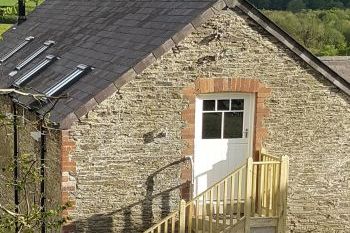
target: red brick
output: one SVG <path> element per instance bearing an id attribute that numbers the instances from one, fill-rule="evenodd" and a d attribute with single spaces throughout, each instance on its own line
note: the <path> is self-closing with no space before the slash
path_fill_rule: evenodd
<path id="1" fill-rule="evenodd" d="M 194 138 L 194 128 L 192 127 L 188 128 L 186 128 L 182 130 L 182 138 L 185 139 L 190 139 Z"/>
<path id="2" fill-rule="evenodd" d="M 61 133 L 62 133 L 62 137 L 69 137 L 70 135 L 69 136 L 70 131 L 68 130 L 62 130 Z"/>
<path id="3" fill-rule="evenodd" d="M 259 84 L 258 93 L 265 93 L 270 94 L 271 93 L 271 89 L 270 88 L 262 87 L 261 88 L 261 84 L 260 86 Z"/>
<path id="4" fill-rule="evenodd" d="M 222 91 L 225 92 L 226 92 L 230 91 L 229 84 L 229 79 L 225 78 L 224 80 L 223 78 L 223 87 Z"/>
<path id="5" fill-rule="evenodd" d="M 214 79 L 214 92 L 223 92 L 223 80 L 221 79 Z"/>
<path id="6" fill-rule="evenodd" d="M 262 127 L 263 126 L 263 122 L 262 119 L 256 119 L 255 124 L 255 128 L 257 129 Z"/>
<path id="7" fill-rule="evenodd" d="M 267 130 L 266 128 L 260 128 L 256 129 L 256 134 L 259 135 L 266 135 L 268 131 Z"/>
<path id="8" fill-rule="evenodd" d="M 266 107 L 264 103 L 265 102 L 259 102 L 261 103 L 257 103 L 256 106 L 257 111 L 266 109 Z"/>
<path id="9" fill-rule="evenodd" d="M 193 155 L 194 151 L 194 148 L 190 146 L 186 147 L 184 150 L 183 148 L 182 155 L 186 156 L 191 155 Z"/>
<path id="10" fill-rule="evenodd" d="M 248 79 L 241 79 L 241 84 L 240 91 L 243 92 L 250 92 L 249 88 L 250 84 L 250 80 Z"/>
<path id="11" fill-rule="evenodd" d="M 62 187 L 62 191 L 76 192 L 74 191 L 76 191 L 76 187 L 70 186 L 66 186 L 68 187 Z"/>
<path id="12" fill-rule="evenodd" d="M 257 99 L 256 97 L 257 103 L 264 103 L 266 99 L 267 98 L 258 97 Z"/>
<path id="13" fill-rule="evenodd" d="M 62 163 L 62 167 L 71 166 L 76 166 L 76 162 L 74 161 L 63 161 Z"/>
<path id="14" fill-rule="evenodd" d="M 194 147 L 194 138 L 190 138 L 192 139 L 186 139 L 182 140 L 187 144 L 188 147 Z"/>
<path id="15" fill-rule="evenodd" d="M 231 91 L 235 92 L 236 90 L 237 92 L 237 79 L 232 79 L 231 82 Z"/>
<path id="16" fill-rule="evenodd" d="M 75 145 L 76 147 L 75 142 L 70 140 L 71 141 L 62 141 L 62 146 L 67 147 L 68 146 L 75 147 Z"/>
<path id="17" fill-rule="evenodd" d="M 69 199 L 69 194 L 67 192 L 63 192 L 61 194 L 61 198 L 64 205 Z"/>
<path id="18" fill-rule="evenodd" d="M 270 96 L 270 93 L 264 93 L 258 92 L 257 96 L 259 97 L 257 98 L 265 98 Z"/>
<path id="19" fill-rule="evenodd" d="M 252 80 L 251 85 L 250 83 L 250 88 L 251 92 L 257 92 L 258 91 L 258 87 L 259 83 L 257 80 Z"/>
<path id="20" fill-rule="evenodd" d="M 198 89 L 199 93 L 203 93 L 206 88 L 206 83 L 204 79 L 199 79 L 198 82 Z"/>
<path id="21" fill-rule="evenodd" d="M 195 113 L 193 112 L 183 112 L 182 114 L 182 118 L 185 122 L 186 120 L 186 124 L 194 124 L 195 122 Z"/>
<path id="22" fill-rule="evenodd" d="M 209 85 L 208 93 L 212 93 L 215 92 L 214 85 L 214 79 L 208 79 L 208 87 Z"/>
<path id="23" fill-rule="evenodd" d="M 195 91 L 194 88 L 190 87 L 186 87 L 188 88 L 184 88 L 182 91 L 182 92 L 186 97 L 187 98 L 191 97 L 195 95 Z"/>
<path id="24" fill-rule="evenodd" d="M 263 114 L 267 114 L 265 115 L 266 117 L 269 113 L 270 112 L 269 109 L 265 108 L 257 108 L 256 111 L 257 114 L 260 114 L 258 113 Z"/>
<path id="25" fill-rule="evenodd" d="M 239 77 L 236 81 L 236 89 L 235 89 L 237 92 L 241 92 L 241 80 Z"/>

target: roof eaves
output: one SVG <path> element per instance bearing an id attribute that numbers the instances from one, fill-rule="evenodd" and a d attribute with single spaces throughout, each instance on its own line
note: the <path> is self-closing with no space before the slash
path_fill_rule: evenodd
<path id="1" fill-rule="evenodd" d="M 60 121 L 59 126 L 60 129 L 68 129 L 72 127 L 70 126 L 72 126 L 74 122 L 78 121 L 78 118 L 74 112 L 73 112 L 69 114 L 64 118 L 64 119 Z"/>

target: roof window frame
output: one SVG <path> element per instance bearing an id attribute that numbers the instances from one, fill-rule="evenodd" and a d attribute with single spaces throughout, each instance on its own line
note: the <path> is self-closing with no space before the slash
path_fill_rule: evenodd
<path id="1" fill-rule="evenodd" d="M 19 71 L 29 64 L 32 61 L 39 56 L 48 49 L 56 43 L 56 42 L 52 40 L 49 40 L 45 41 L 43 46 L 34 51 L 32 54 L 27 57 L 15 67 L 15 70 Z"/>
<path id="2" fill-rule="evenodd" d="M 49 98 L 54 97 L 61 93 L 71 86 L 76 82 L 83 76 L 87 74 L 89 71 L 93 70 L 93 67 L 83 64 L 79 64 L 74 70 L 66 75 L 61 79 L 53 86 L 49 88 L 44 91 L 44 95 Z"/>
<path id="3" fill-rule="evenodd" d="M 47 55 L 38 65 L 34 67 L 22 76 L 15 81 L 12 85 L 14 87 L 18 88 L 26 84 L 32 80 L 32 79 L 49 66 L 54 62 L 60 58 L 54 55 Z"/>
<path id="4" fill-rule="evenodd" d="M 0 64 L 2 64 L 4 63 L 19 51 L 22 49 L 36 38 L 32 36 L 28 36 L 30 37 L 26 37 L 24 41 L 13 49 L 7 53 L 3 56 L 2 56 L 0 60 Z"/>

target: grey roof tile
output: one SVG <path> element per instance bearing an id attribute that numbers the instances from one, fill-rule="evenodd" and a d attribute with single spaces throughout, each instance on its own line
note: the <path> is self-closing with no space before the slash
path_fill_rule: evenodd
<path id="1" fill-rule="evenodd" d="M 154 56 L 157 58 L 161 57 L 162 55 L 171 49 L 171 48 L 175 46 L 175 44 L 173 40 L 172 39 L 168 39 L 170 40 L 165 41 L 162 45 L 153 51 Z"/>
<path id="2" fill-rule="evenodd" d="M 144 70 L 151 64 L 156 60 L 156 59 L 152 53 L 150 54 L 141 61 L 135 65 L 134 69 L 137 74 L 139 74 Z"/>
<path id="3" fill-rule="evenodd" d="M 341 75 L 350 83 L 350 56 L 335 56 L 333 57 L 320 57 L 320 60 L 324 63 L 331 67 L 331 68 Z"/>
<path id="4" fill-rule="evenodd" d="M 103 101 L 114 94 L 117 90 L 117 89 L 114 84 L 109 84 L 107 87 L 97 94 L 94 98 L 97 102 L 97 103 L 101 103 Z"/>
<path id="5" fill-rule="evenodd" d="M 80 105 L 80 107 L 75 111 L 75 115 L 79 118 L 85 115 L 94 108 L 98 104 L 94 98 L 91 99 L 82 105 Z"/>

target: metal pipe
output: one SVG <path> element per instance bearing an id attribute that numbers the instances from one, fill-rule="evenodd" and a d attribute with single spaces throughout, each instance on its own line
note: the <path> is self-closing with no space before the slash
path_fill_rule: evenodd
<path id="1" fill-rule="evenodd" d="M 19 153 L 18 140 L 18 135 L 17 116 L 17 108 L 15 103 L 14 102 L 12 103 L 13 109 L 13 151 L 14 169 L 13 173 L 14 183 L 14 189 L 15 209 L 15 213 L 18 214 L 19 212 L 19 197 L 18 178 L 18 157 Z M 19 228 L 17 220 L 15 223 L 15 231 L 16 233 L 19 232 Z"/>
<path id="2" fill-rule="evenodd" d="M 18 24 L 19 24 L 23 23 L 26 19 L 26 13 L 25 0 L 18 0 Z"/>
<path id="3" fill-rule="evenodd" d="M 46 210 L 45 205 L 46 198 L 45 195 L 45 167 L 46 147 L 46 130 L 44 126 L 43 125 L 43 120 L 41 120 L 40 123 L 41 140 L 40 144 L 40 172 L 41 176 L 40 191 L 40 201 L 41 213 L 43 217 L 44 215 Z M 41 233 L 45 233 L 46 231 L 46 226 L 45 219 L 42 219 L 41 232 Z"/>

